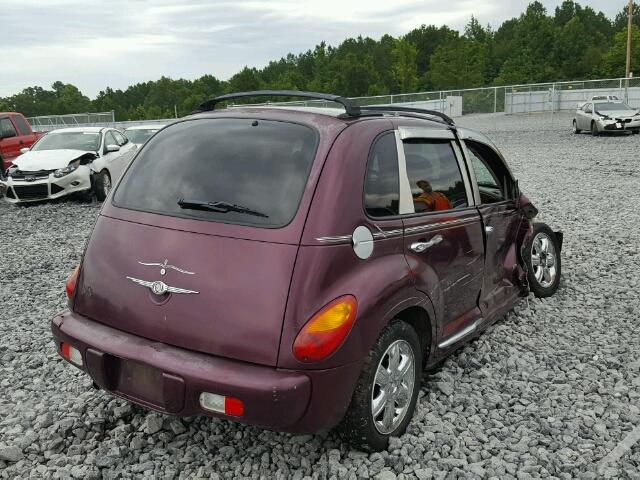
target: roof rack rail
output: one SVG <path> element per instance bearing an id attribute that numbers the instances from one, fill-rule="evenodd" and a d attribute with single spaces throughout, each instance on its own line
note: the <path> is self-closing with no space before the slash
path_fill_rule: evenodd
<path id="1" fill-rule="evenodd" d="M 268 96 L 273 97 L 281 96 L 306 98 L 329 101 L 341 104 L 345 109 L 345 113 L 349 116 L 356 117 L 361 114 L 360 108 L 354 104 L 352 100 L 348 98 L 336 95 L 312 92 L 308 92 L 285 90 L 259 90 L 257 91 L 242 92 L 229 94 L 216 97 L 203 103 L 197 108 L 196 112 L 205 112 L 214 110 L 216 105 L 222 102 L 241 98 L 258 97 L 264 97 Z"/>
<path id="2" fill-rule="evenodd" d="M 395 112 L 404 113 L 413 113 L 434 116 L 442 120 L 447 124 L 451 126 L 455 126 L 455 123 L 453 119 L 444 113 L 433 110 L 411 107 L 407 107 L 388 105 L 373 105 L 371 106 L 361 106 L 360 108 L 362 112 L 372 111 L 375 112 L 387 112 L 391 113 Z"/>

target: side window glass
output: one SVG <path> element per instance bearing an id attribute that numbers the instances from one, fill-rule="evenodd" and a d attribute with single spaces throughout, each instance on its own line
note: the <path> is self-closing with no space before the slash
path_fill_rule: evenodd
<path id="1" fill-rule="evenodd" d="M 121 146 L 125 145 L 128 141 L 123 135 L 116 131 L 115 131 L 113 132 L 112 132 L 116 140 L 118 145 Z"/>
<path id="2" fill-rule="evenodd" d="M 456 156 L 450 141 L 412 139 L 404 142 L 404 150 L 408 177 L 411 188 L 415 212 L 427 212 L 448 210 L 467 207 L 468 203 L 467 194 Z"/>
<path id="3" fill-rule="evenodd" d="M 104 151 L 106 154 L 106 149 L 108 145 L 118 145 L 111 131 L 108 131 L 105 135 L 104 147 Z"/>
<path id="4" fill-rule="evenodd" d="M 31 130 L 27 124 L 26 120 L 21 116 L 16 115 L 12 117 L 21 135 L 29 135 L 31 134 Z"/>
<path id="5" fill-rule="evenodd" d="M 472 167 L 474 171 L 480 194 L 482 204 L 489 204 L 504 201 L 508 199 L 507 193 L 511 187 L 511 178 L 507 169 L 501 159 L 489 146 L 479 143 L 471 141 L 465 141 L 469 153 Z"/>
<path id="6" fill-rule="evenodd" d="M 0 132 L 2 133 L 2 137 L 5 138 L 13 137 L 17 136 L 15 129 L 12 123 L 9 118 L 3 118 L 1 119 L 0 120 Z"/>
<path id="7" fill-rule="evenodd" d="M 586 104 L 588 105 L 585 105 L 584 109 L 585 113 L 590 113 L 588 114 L 592 113 L 592 111 L 591 104 Z"/>
<path id="8" fill-rule="evenodd" d="M 371 151 L 367 166 L 364 190 L 364 200 L 366 213 L 373 217 L 385 217 L 399 215 L 399 179 L 396 142 L 394 133 L 387 133 L 377 139 Z"/>

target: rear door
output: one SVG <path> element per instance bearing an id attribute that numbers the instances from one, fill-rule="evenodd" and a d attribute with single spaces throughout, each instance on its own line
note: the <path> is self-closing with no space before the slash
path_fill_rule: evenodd
<path id="1" fill-rule="evenodd" d="M 482 286 L 484 250 L 481 219 L 473 203 L 473 196 L 459 146 L 450 130 L 443 130 L 437 133 L 433 129 L 401 131 L 404 161 L 406 165 L 406 185 L 411 197 L 409 209 L 404 216 L 405 254 L 417 288 L 427 294 L 431 298 L 440 321 L 441 348 L 453 343 L 479 319 L 480 313 L 477 307 L 477 300 Z"/>
<path id="2" fill-rule="evenodd" d="M 0 152 L 5 164 L 3 168 L 8 168 L 10 161 L 20 155 L 20 149 L 22 148 L 22 144 L 24 143 L 10 117 L 6 116 L 7 117 L 0 117 Z"/>
<path id="3" fill-rule="evenodd" d="M 115 158 L 114 156 L 113 167 L 116 174 L 116 178 L 112 179 L 114 182 L 118 180 L 132 159 L 137 149 L 134 143 L 132 142 L 118 131 L 113 129 L 111 132 L 120 149 L 117 156 Z"/>
<path id="4" fill-rule="evenodd" d="M 523 217 L 512 194 L 514 182 L 510 172 L 500 154 L 491 146 L 481 141 L 468 139 L 464 143 L 471 168 L 471 173 L 477 186 L 478 210 L 481 216 L 486 240 L 486 252 L 484 276 L 480 301 L 480 308 L 483 312 L 490 311 L 501 305 L 519 292 L 516 281 L 517 273 L 517 234 Z"/>

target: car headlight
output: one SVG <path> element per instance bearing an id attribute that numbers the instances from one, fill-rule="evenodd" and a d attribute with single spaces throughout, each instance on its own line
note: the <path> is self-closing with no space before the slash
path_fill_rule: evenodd
<path id="1" fill-rule="evenodd" d="M 65 176 L 71 173 L 77 169 L 79 165 L 79 161 L 76 161 L 71 163 L 66 167 L 59 169 L 55 170 L 54 175 L 55 178 L 60 178 Z"/>

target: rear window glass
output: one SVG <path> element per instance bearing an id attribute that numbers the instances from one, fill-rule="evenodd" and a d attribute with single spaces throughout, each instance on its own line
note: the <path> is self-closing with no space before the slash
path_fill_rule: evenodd
<path id="1" fill-rule="evenodd" d="M 291 123 L 263 120 L 222 118 L 190 120 L 173 125 L 165 129 L 150 140 L 132 163 L 115 193 L 114 202 L 119 207 L 185 218 L 276 228 L 288 224 L 296 213 L 317 148 L 317 133 L 309 127 Z"/>

